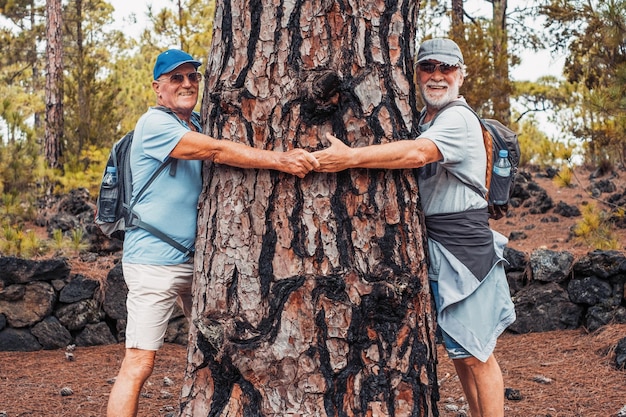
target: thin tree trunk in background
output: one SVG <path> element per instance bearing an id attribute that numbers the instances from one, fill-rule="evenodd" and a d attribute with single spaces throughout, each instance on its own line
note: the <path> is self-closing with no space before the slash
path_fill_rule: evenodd
<path id="1" fill-rule="evenodd" d="M 181 0 L 177 0 L 178 20 L 178 32 L 180 44 L 180 49 L 183 50 L 187 50 L 184 40 L 185 39 L 183 31 L 183 5 L 181 4 Z"/>
<path id="2" fill-rule="evenodd" d="M 46 10 L 47 14 L 46 25 L 47 42 L 46 53 L 46 87 L 45 91 L 46 107 L 45 146 L 45 156 L 49 166 L 56 169 L 60 166 L 61 146 L 63 135 L 63 60 L 61 0 L 46 0 Z"/>
<path id="3" fill-rule="evenodd" d="M 85 69 L 85 51 L 83 29 L 83 0 L 75 0 L 76 14 L 76 45 L 78 58 L 77 63 L 78 68 L 77 75 L 77 99 L 79 119 L 78 122 L 78 139 L 77 154 L 80 154 L 85 145 L 89 141 L 90 111 L 90 102 L 87 78 L 87 72 Z"/>
<path id="4" fill-rule="evenodd" d="M 312 173 L 303 179 L 267 170 L 244 170 L 207 163 L 204 173 L 205 188 L 200 198 L 193 313 L 187 366 L 180 409 L 181 416 L 427 416 L 436 415 L 435 325 L 428 284 L 424 233 L 416 179 L 413 170 L 354 170 L 333 174 Z M 208 61 L 202 111 L 207 134 L 265 149 L 285 150 L 298 147 L 314 150 L 326 146 L 323 134 L 331 131 L 353 147 L 415 137 L 418 112 L 414 83 L 415 25 L 420 2 L 367 1 L 342 3 L 332 1 L 284 3 L 234 0 L 217 4 L 213 42 Z"/>
<path id="5" fill-rule="evenodd" d="M 465 39 L 464 35 L 465 31 L 464 24 L 464 15 L 463 0 L 452 0 L 452 10 L 451 21 L 452 23 L 450 33 L 449 35 L 451 39 L 455 40 L 459 45 L 463 45 Z"/>
<path id="6" fill-rule="evenodd" d="M 452 26 L 454 27 L 463 26 L 464 16 L 463 0 L 452 0 Z"/>
<path id="7" fill-rule="evenodd" d="M 494 94 L 492 97 L 494 118 L 507 123 L 511 120 L 510 103 L 510 95 L 512 88 L 509 77 L 508 44 L 508 34 L 506 24 L 506 20 L 507 0 L 492 0 L 493 8 L 493 46 L 494 68 L 496 76 L 496 84 L 492 90 Z"/>
<path id="8" fill-rule="evenodd" d="M 40 65 L 40 61 L 41 61 L 37 55 L 37 50 L 34 48 L 29 50 L 28 57 L 29 62 L 32 66 L 33 82 L 33 91 L 41 91 Z M 41 114 L 41 110 L 34 112 L 33 117 L 33 123 L 34 129 L 38 131 L 42 127 Z M 35 7 L 34 3 L 35 2 L 31 3 L 29 12 L 30 14 L 30 29 L 34 28 L 36 24 L 36 18 Z"/>

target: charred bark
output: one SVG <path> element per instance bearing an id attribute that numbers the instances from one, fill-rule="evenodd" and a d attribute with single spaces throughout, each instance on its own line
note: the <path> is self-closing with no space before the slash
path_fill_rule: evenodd
<path id="1" fill-rule="evenodd" d="M 200 201 L 193 316 L 180 415 L 188 416 L 436 416 L 434 320 L 426 272 L 425 241 L 416 179 L 413 171 L 352 170 L 335 174 L 312 173 L 303 179 L 264 170 L 244 170 L 207 163 L 204 174 L 205 184 Z M 382 1 L 274 3 L 263 1 L 218 3 L 202 109 L 207 134 L 264 149 L 284 150 L 299 147 L 314 150 L 327 146 L 322 136 L 329 130 L 353 147 L 415 137 L 418 113 L 413 75 L 415 26 L 419 3 Z"/>

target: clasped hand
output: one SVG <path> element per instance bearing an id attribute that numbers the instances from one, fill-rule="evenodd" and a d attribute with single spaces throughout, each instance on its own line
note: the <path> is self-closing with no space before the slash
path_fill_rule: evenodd
<path id="1" fill-rule="evenodd" d="M 352 150 L 337 138 L 328 132 L 325 136 L 330 143 L 330 146 L 322 150 L 310 153 L 302 149 L 294 149 L 281 154 L 281 165 L 285 168 L 285 172 L 304 178 L 309 172 L 313 170 L 317 172 L 337 172 L 349 168 L 350 155 Z"/>

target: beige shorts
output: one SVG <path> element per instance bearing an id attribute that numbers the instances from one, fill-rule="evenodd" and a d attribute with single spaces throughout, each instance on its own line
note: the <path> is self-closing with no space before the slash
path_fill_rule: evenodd
<path id="1" fill-rule="evenodd" d="M 123 270 L 124 278 L 128 288 L 127 303 L 126 347 L 147 350 L 158 350 L 163 344 L 169 320 L 177 303 L 181 306 L 186 316 L 190 316 L 192 301 L 191 287 L 193 275 L 193 264 L 189 263 L 174 265 L 155 265 L 131 264 L 123 263 Z"/>

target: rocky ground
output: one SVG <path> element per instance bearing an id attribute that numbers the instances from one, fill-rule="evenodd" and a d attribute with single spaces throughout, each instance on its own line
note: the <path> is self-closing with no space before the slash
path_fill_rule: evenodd
<path id="1" fill-rule="evenodd" d="M 496 352 L 506 384 L 518 398 L 505 400 L 506 417 L 626 417 L 626 370 L 617 370 L 614 365 L 614 351 L 616 343 L 626 336 L 626 325 L 607 325 L 594 333 L 587 333 L 584 329 L 519 335 L 507 333 L 500 338 Z M 68 361 L 65 350 L 30 352 L 0 352 L 0 416 L 12 417 L 25 416 L 104 416 L 111 384 L 123 356 L 123 345 L 77 348 Z M 510 242 L 510 247 L 529 253 L 540 247 L 561 251 L 567 250 L 578 256 L 588 253 L 593 247 L 571 236 L 571 229 L 581 217 L 565 217 L 550 211 L 533 215 L 530 207 L 513 208 L 510 216 L 492 223 L 493 228 L 508 236 L 519 236 Z M 139 416 L 166 416 L 174 411 L 181 386 L 185 361 L 185 346 L 168 344 L 158 354 L 155 372 L 146 385 L 142 396 Z M 579 170 L 574 177 L 572 187 L 560 188 L 542 173 L 534 173 L 531 177 L 552 199 L 556 206 L 560 201 L 567 205 L 580 207 L 586 204 L 596 204 L 598 210 L 608 207 L 601 202 L 608 194 L 593 195 L 589 190 L 591 172 Z M 452 365 L 443 352 L 439 349 L 440 416 L 462 416 L 464 404 L 461 388 Z M 114 257 L 81 262 L 78 258 L 72 261 L 72 270 L 96 278 L 104 276 L 116 261 Z M 605 176 L 599 179 L 610 179 L 621 193 L 626 192 L 626 173 L 622 171 L 618 177 Z M 626 250 L 626 229 L 615 229 L 620 251 Z"/>

